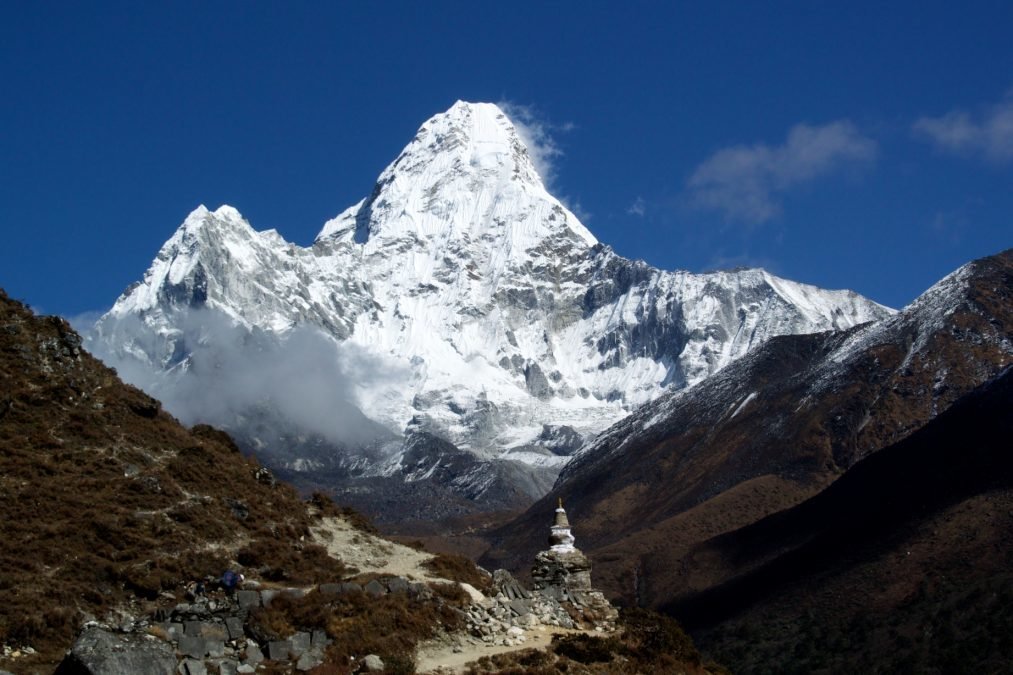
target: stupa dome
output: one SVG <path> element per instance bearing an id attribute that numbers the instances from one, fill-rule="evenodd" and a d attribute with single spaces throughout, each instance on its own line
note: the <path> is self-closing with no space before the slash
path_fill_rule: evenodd
<path id="1" fill-rule="evenodd" d="M 560 497 L 549 537 L 550 551 L 563 552 L 575 551 L 574 543 L 575 539 L 571 532 L 568 519 Z"/>

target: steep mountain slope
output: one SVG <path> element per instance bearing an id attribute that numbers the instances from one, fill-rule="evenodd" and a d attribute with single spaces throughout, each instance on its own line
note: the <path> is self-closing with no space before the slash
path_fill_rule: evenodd
<path id="1" fill-rule="evenodd" d="M 1007 366 L 1002 375 L 966 396 L 910 437 L 859 462 L 825 491 L 802 504 L 701 544 L 692 554 L 714 566 L 734 570 L 729 581 L 666 607 L 685 624 L 707 635 L 710 647 L 738 672 L 853 670 L 865 672 L 998 671 L 1008 668 L 1013 652 L 1009 632 L 1013 625 L 1013 456 L 1009 441 L 1013 433 L 1013 367 Z M 812 635 L 817 625 L 825 640 Z"/>
<path id="2" fill-rule="evenodd" d="M 545 189 L 513 124 L 495 105 L 460 103 L 427 121 L 397 159 L 381 174 L 371 195 L 326 224 L 310 248 L 289 244 L 273 231 L 257 233 L 232 207 L 195 210 L 161 250 L 141 282 L 128 289 L 96 326 L 88 346 L 187 421 L 209 420 L 224 426 L 267 460 L 308 480 L 339 485 L 358 477 L 393 484 L 450 479 L 438 486 L 469 501 L 517 507 L 540 495 L 579 444 L 665 391 L 695 384 L 773 336 L 845 328 L 888 316 L 890 311 L 848 291 L 827 291 L 780 279 L 760 270 L 700 274 L 661 271 L 620 257 L 597 241 L 572 213 Z M 464 450 L 471 464 L 451 473 L 407 465 L 415 434 L 426 434 Z"/>
<path id="3" fill-rule="evenodd" d="M 969 264 L 945 278 L 899 314 L 879 322 L 841 332 L 775 338 L 692 389 L 666 396 L 638 410 L 592 442 L 565 468 L 549 497 L 537 503 L 521 518 L 499 532 L 485 562 L 520 569 L 528 551 L 524 536 L 544 515 L 557 494 L 567 500 L 581 540 L 596 560 L 596 579 L 626 601 L 655 605 L 671 602 L 722 583 L 732 571 L 694 556 L 700 543 L 741 528 L 817 494 L 864 457 L 911 434 L 966 393 L 992 378 L 1013 360 L 1013 250 Z"/>

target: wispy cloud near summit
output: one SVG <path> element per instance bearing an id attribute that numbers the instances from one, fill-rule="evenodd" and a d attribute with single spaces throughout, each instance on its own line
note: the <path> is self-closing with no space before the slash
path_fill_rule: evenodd
<path id="1" fill-rule="evenodd" d="M 717 151 L 697 167 L 687 181 L 687 194 L 692 205 L 701 208 L 720 211 L 729 219 L 755 224 L 772 219 L 781 213 L 780 197 L 792 188 L 830 173 L 844 165 L 874 161 L 878 152 L 877 142 L 862 134 L 850 121 L 840 120 L 821 126 L 799 124 L 791 128 L 783 144 L 772 146 L 763 143 L 731 146 Z"/>
<path id="2" fill-rule="evenodd" d="M 496 105 L 510 118 L 521 140 L 527 148 L 533 164 L 547 187 L 554 182 L 556 175 L 555 159 L 563 154 L 553 136 L 553 132 L 569 130 L 573 125 L 556 126 L 542 118 L 534 107 L 502 100 Z"/>
<path id="3" fill-rule="evenodd" d="M 496 104 L 510 119 L 527 149 L 532 162 L 547 189 L 555 192 L 557 176 L 556 160 L 564 154 L 553 134 L 570 132 L 576 126 L 571 122 L 557 124 L 549 121 L 533 106 L 506 101 L 501 101 Z M 556 193 L 556 197 L 585 224 L 591 219 L 592 214 L 584 208 L 578 198 Z"/>

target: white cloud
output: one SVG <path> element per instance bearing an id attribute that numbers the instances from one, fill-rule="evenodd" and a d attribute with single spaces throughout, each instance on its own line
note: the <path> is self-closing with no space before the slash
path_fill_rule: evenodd
<path id="1" fill-rule="evenodd" d="M 122 379 L 162 401 L 167 410 L 186 424 L 209 423 L 227 430 L 243 429 L 246 420 L 262 418 L 276 435 L 298 430 L 309 431 L 339 445 L 363 446 L 373 441 L 380 432 L 380 426 L 369 421 L 360 410 L 356 391 L 369 388 L 391 391 L 402 386 L 409 373 L 401 365 L 372 356 L 348 342 L 339 344 L 319 330 L 307 327 L 296 328 L 281 338 L 236 324 L 229 316 L 211 309 L 193 310 L 183 317 L 180 334 L 176 338 L 187 361 L 168 371 L 152 370 L 151 366 L 127 353 L 113 352 L 95 339 L 87 339 L 86 348 L 116 370 Z M 127 334 L 144 334 L 138 318 L 130 318 L 122 329 Z"/>
<path id="2" fill-rule="evenodd" d="M 556 176 L 555 159 L 563 155 L 563 151 L 559 147 L 552 134 L 556 132 L 567 132 L 573 128 L 573 124 L 555 125 L 542 118 L 532 106 L 503 101 L 497 104 L 510 119 L 516 129 L 521 140 L 527 148 L 531 160 L 546 186 L 552 185 Z"/>
<path id="3" fill-rule="evenodd" d="M 912 128 L 914 134 L 929 141 L 941 150 L 962 155 L 980 155 L 991 161 L 1002 162 L 1013 160 L 1013 92 L 1009 92 L 1000 103 L 986 107 L 978 115 L 962 110 L 953 110 L 939 117 L 922 117 L 915 121 Z"/>
<path id="4" fill-rule="evenodd" d="M 687 183 L 688 196 L 694 206 L 723 212 L 727 218 L 755 224 L 772 219 L 781 212 L 780 197 L 790 189 L 829 173 L 845 164 L 868 162 L 875 159 L 878 149 L 875 141 L 865 136 L 849 121 L 841 120 L 821 126 L 798 124 L 790 130 L 784 143 L 777 146 L 762 144 L 733 146 L 717 151 L 696 168 Z"/>
<path id="5" fill-rule="evenodd" d="M 645 215 L 646 209 L 645 201 L 642 196 L 638 196 L 631 205 L 627 208 L 627 214 L 642 217 Z"/>
<path id="6" fill-rule="evenodd" d="M 557 175 L 556 159 L 564 154 L 553 134 L 571 132 L 576 126 L 571 122 L 556 124 L 547 120 L 532 106 L 505 101 L 496 104 L 510 119 L 515 128 L 520 139 L 527 148 L 529 156 L 545 187 L 551 191 L 555 186 Z M 591 220 L 592 214 L 583 207 L 579 199 L 564 195 L 556 194 L 557 199 L 584 224 Z"/>
<path id="7" fill-rule="evenodd" d="M 107 310 L 92 310 L 83 312 L 79 314 L 64 317 L 79 334 L 84 335 L 91 331 L 98 319 L 105 314 Z"/>
<path id="8" fill-rule="evenodd" d="M 593 214 L 583 206 L 579 199 L 574 200 L 566 196 L 559 196 L 558 198 L 563 205 L 574 214 L 581 223 L 585 225 L 591 221 Z"/>

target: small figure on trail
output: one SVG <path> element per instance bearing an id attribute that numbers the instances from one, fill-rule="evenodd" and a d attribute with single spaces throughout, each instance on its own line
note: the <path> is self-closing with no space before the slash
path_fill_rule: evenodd
<path id="1" fill-rule="evenodd" d="M 222 576 L 220 582 L 223 589 L 230 594 L 234 591 L 236 587 L 241 581 L 241 575 L 231 570 L 227 570 Z"/>

